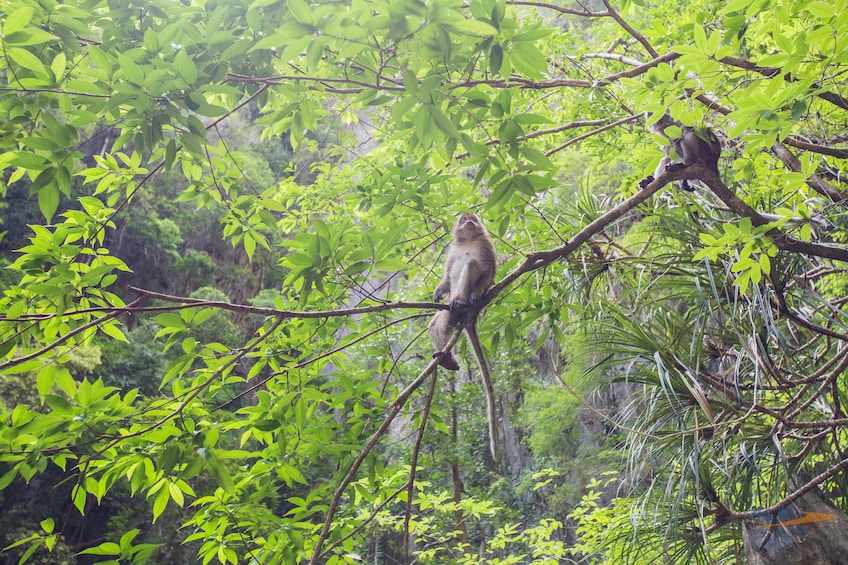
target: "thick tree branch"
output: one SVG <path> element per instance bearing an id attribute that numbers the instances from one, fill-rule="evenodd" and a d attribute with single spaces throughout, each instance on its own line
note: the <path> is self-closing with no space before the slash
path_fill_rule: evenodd
<path id="1" fill-rule="evenodd" d="M 848 195 L 822 179 L 813 173 L 806 181 L 809 186 L 835 203 L 844 205 L 848 200 Z M 776 142 L 772 147 L 772 151 L 785 165 L 790 170 L 794 172 L 802 172 L 802 165 L 795 155 L 780 142 Z"/>
<path id="2" fill-rule="evenodd" d="M 802 150 L 831 156 L 842 159 L 848 159 L 848 149 L 830 147 L 828 146 L 811 143 L 799 139 L 793 135 L 784 139 L 785 144 Z"/>
<path id="3" fill-rule="evenodd" d="M 524 274 L 544 268 L 568 256 L 591 238 L 646 200 L 666 184 L 672 181 L 681 179 L 686 177 L 679 171 L 664 171 L 653 181 L 629 198 L 587 225 L 570 240 L 560 247 L 544 251 L 540 251 L 527 254 L 523 262 L 494 285 L 486 294 L 485 301 L 488 302 L 513 282 Z"/>
<path id="4" fill-rule="evenodd" d="M 718 174 L 700 163 L 674 171 L 665 171 L 634 195 L 590 223 L 565 244 L 553 249 L 531 253 L 526 256 L 524 262 L 497 282 L 486 294 L 487 303 L 522 275 L 544 268 L 568 256 L 591 238 L 601 232 L 609 225 L 640 204 L 668 183 L 686 178 L 697 178 L 703 181 L 732 211 L 741 216 L 750 218 L 753 224 L 759 226 L 769 224 L 766 219 L 723 184 Z M 840 246 L 800 241 L 773 228 L 768 232 L 779 249 L 807 255 L 848 262 L 848 249 Z"/>
<path id="5" fill-rule="evenodd" d="M 770 78 L 775 77 L 783 73 L 782 69 L 774 67 L 763 67 L 749 61 L 734 57 L 727 56 L 718 60 L 725 64 L 757 73 Z M 845 110 L 848 110 L 848 99 L 838 94 L 830 92 L 816 92 L 815 95 Z M 821 84 L 813 82 L 810 87 L 812 91 L 816 91 L 822 88 Z M 795 79 L 789 75 L 785 75 L 784 79 L 790 82 L 795 82 Z"/>
<path id="6" fill-rule="evenodd" d="M 717 172 L 710 169 L 697 162 L 696 164 L 688 168 L 690 175 L 703 181 L 717 197 L 723 201 L 731 210 L 741 216 L 750 218 L 753 224 L 757 226 L 763 226 L 770 222 L 758 212 L 753 209 L 723 183 Z M 773 228 L 767 232 L 779 249 L 807 255 L 848 262 L 848 249 L 842 246 L 800 241 L 777 229 Z"/>

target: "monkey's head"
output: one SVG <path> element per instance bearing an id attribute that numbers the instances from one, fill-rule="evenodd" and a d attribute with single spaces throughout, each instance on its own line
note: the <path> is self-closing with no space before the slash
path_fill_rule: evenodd
<path id="1" fill-rule="evenodd" d="M 476 215 L 472 213 L 463 213 L 458 219 L 453 231 L 454 239 L 462 241 L 474 238 L 485 232 L 485 229 Z"/>
<path id="2" fill-rule="evenodd" d="M 655 122 L 648 127 L 650 132 L 662 136 L 666 136 L 665 129 L 670 126 L 680 126 L 679 122 L 677 122 L 666 112 Z M 646 120 L 650 117 L 650 113 L 645 113 Z"/>

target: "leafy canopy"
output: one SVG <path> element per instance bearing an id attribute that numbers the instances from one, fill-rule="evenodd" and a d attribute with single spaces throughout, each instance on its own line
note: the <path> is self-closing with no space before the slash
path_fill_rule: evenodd
<path id="1" fill-rule="evenodd" d="M 181 2 L 5 0 L 0 14 L 0 149 L 3 195 L 23 186 L 43 217 L 10 260 L 0 303 L 0 374 L 35 382 L 37 402 L 6 402 L 0 427 L 0 490 L 59 468 L 69 480 L 66 496 L 80 514 L 89 513 L 120 487 L 148 503 L 152 523 L 174 511 L 202 562 L 357 562 L 376 533 L 391 532 L 405 555 L 417 550 L 420 562 L 539 562 L 590 553 L 636 562 L 660 555 L 683 562 L 738 552 L 738 524 L 757 507 L 780 508 L 814 485 L 834 492 L 843 507 L 845 406 L 844 231 L 845 87 L 847 2 L 794 1 L 537 3 L 530 0 L 417 1 L 189 0 Z M 484 429 L 455 382 L 434 373 L 428 345 L 416 340 L 436 304 L 428 302 L 440 268 L 440 250 L 456 214 L 472 209 L 482 215 L 496 240 L 502 264 L 479 329 L 502 397 L 517 403 L 524 385 L 560 383 L 588 405 L 591 387 L 627 386 L 632 399 L 596 413 L 627 436 L 629 460 L 617 469 L 634 494 L 593 515 L 591 497 L 572 516 L 581 522 L 584 543 L 567 551 L 556 538 L 561 523 L 546 517 L 522 533 L 485 487 L 463 496 L 461 474 L 518 479 L 523 465 L 494 469 L 463 430 Z M 253 275 L 267 264 L 278 274 L 252 305 L 211 288 L 187 297 L 147 285 L 156 276 L 124 256 L 119 236 L 133 214 L 155 200 L 162 209 L 217 214 L 221 233 Z M 640 188 L 669 143 L 644 128 L 667 112 L 683 130 L 711 128 L 724 143 L 719 170 L 658 171 Z M 153 323 L 163 362 L 132 361 L 144 373 L 134 385 L 115 367 L 109 378 L 71 371 L 74 350 L 132 341 Z M 261 128 L 261 145 L 287 143 L 297 156 L 271 174 L 235 140 L 243 123 Z M 82 553 L 141 564 L 157 550 L 135 528 Z M 598 536 L 596 530 L 640 509 L 651 533 L 638 539 L 645 552 L 621 551 L 631 538 Z M 67 529 L 46 516 L 39 530 L 7 549 L 53 550 Z M 171 260 L 195 225 L 179 223 L 148 217 Z M 537 350 L 548 356 L 553 374 L 535 374 L 526 360 Z M 702 179 L 692 195 L 674 192 L 670 180 Z M 489 542 L 477 556 L 469 540 Z"/>

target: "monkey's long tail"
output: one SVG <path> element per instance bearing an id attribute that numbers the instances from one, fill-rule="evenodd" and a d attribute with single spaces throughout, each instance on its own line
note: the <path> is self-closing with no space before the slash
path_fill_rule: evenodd
<path id="1" fill-rule="evenodd" d="M 499 420 L 497 407 L 498 407 L 490 374 L 487 362 L 476 331 L 476 323 L 468 323 L 465 328 L 467 332 L 476 356 L 480 369 L 486 400 L 487 408 L 486 406 L 490 441 L 490 449 L 493 460 L 497 467 L 500 463 L 501 448 L 500 441 L 500 437 L 498 425 Z"/>

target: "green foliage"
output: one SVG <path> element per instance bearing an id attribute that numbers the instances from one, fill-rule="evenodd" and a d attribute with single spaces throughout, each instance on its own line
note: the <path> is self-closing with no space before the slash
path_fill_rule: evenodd
<path id="1" fill-rule="evenodd" d="M 11 548 L 20 560 L 66 559 L 65 546 L 85 548 L 79 558 L 135 563 L 171 557 L 180 541 L 203 563 L 327 562 L 543 563 L 582 557 L 600 562 L 716 562 L 739 550 L 737 514 L 783 500 L 805 475 L 846 507 L 841 455 L 845 439 L 845 261 L 844 174 L 846 1 L 623 2 L 590 12 L 581 7 L 488 0 L 168 2 L 9 0 L 0 11 L 0 164 L 6 273 L 0 278 L 0 493 L 39 497 L 42 478 L 69 512 L 41 506 L 25 517 Z M 477 324 L 492 366 L 508 457 L 497 466 L 488 455 L 484 404 L 470 347 L 460 341 L 461 374 L 429 378 L 430 348 L 420 341 L 453 218 L 468 210 L 479 214 L 492 232 L 500 258 L 499 279 Z M 655 171 L 668 140 L 651 137 L 644 126 L 666 114 L 678 122 L 667 135 L 713 131 L 724 144 L 719 169 L 707 176 L 693 166 L 693 194 L 662 188 L 678 172 Z M 609 444 L 621 440 L 620 499 L 593 483 L 580 504 L 582 483 L 618 462 Z M 79 539 L 64 539 L 80 515 L 90 520 L 110 507 L 97 541 L 82 527 Z M 562 524 L 568 512 L 579 524 L 575 549 Z"/>
<path id="2" fill-rule="evenodd" d="M 114 386 L 123 390 L 135 387 L 144 395 L 155 396 L 158 392 L 162 371 L 166 364 L 167 357 L 163 354 L 154 337 L 160 328 L 150 320 L 142 320 L 139 325 L 126 332 L 127 341 L 107 341 L 101 345 L 101 364 L 92 371 L 93 377 L 102 379 L 107 386 Z"/>

